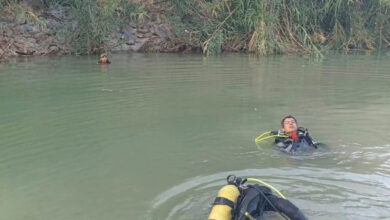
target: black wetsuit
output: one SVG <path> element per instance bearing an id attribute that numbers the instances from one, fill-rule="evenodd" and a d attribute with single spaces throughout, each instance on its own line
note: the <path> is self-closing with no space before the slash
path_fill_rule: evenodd
<path id="1" fill-rule="evenodd" d="M 281 150 L 286 152 L 291 153 L 299 151 L 306 151 L 314 149 L 318 148 L 317 147 L 317 142 L 312 139 L 309 134 L 307 129 L 300 127 L 297 131 L 298 141 L 294 140 L 290 137 L 285 137 L 287 138 L 281 137 L 277 137 L 274 144 Z"/>
<path id="2" fill-rule="evenodd" d="M 239 198 L 237 204 L 236 210 L 233 212 L 234 214 L 233 220 L 248 220 L 247 215 L 244 213 L 249 213 L 253 219 L 263 219 L 264 212 L 269 211 L 278 212 L 286 215 L 289 219 L 294 220 L 307 220 L 304 214 L 292 203 L 286 199 L 280 198 L 272 194 L 272 192 L 270 188 L 256 184 L 254 185 L 249 185 L 247 189 L 244 189 L 242 194 Z"/>

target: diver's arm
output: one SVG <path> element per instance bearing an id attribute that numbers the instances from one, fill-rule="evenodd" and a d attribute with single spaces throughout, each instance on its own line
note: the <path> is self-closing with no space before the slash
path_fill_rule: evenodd
<path id="1" fill-rule="evenodd" d="M 313 139 L 309 134 L 308 129 L 301 127 L 299 127 L 298 130 L 300 138 L 301 139 L 305 139 L 307 143 L 316 148 L 317 148 L 317 146 L 318 142 Z"/>
<path id="2" fill-rule="evenodd" d="M 296 207 L 293 203 L 288 200 L 281 198 L 278 197 L 274 195 L 269 195 L 268 198 L 269 200 L 272 204 L 272 206 L 268 204 L 268 206 L 267 206 L 269 210 L 276 211 L 280 212 L 286 215 L 291 220 L 307 220 L 307 217 L 300 211 L 298 207 Z M 275 207 L 278 210 L 274 210 Z"/>
<path id="3" fill-rule="evenodd" d="M 318 142 L 313 139 L 309 134 L 308 131 L 305 137 L 308 143 L 312 146 L 316 148 L 318 147 Z"/>

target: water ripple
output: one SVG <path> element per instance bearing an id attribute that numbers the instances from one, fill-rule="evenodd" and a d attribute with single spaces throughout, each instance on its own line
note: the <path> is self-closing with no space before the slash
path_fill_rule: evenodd
<path id="1" fill-rule="evenodd" d="M 390 188 L 388 184 L 382 184 L 390 181 L 390 177 L 376 174 L 360 174 L 319 168 L 305 167 L 294 168 L 288 167 L 277 169 L 256 169 L 236 170 L 227 172 L 223 172 L 205 176 L 199 176 L 192 178 L 161 193 L 153 199 L 150 206 L 151 210 L 146 219 L 156 219 L 157 216 L 162 219 L 190 219 L 189 216 L 199 216 L 191 219 L 206 219 L 210 210 L 211 204 L 220 187 L 226 183 L 226 176 L 232 174 L 243 177 L 252 177 L 261 179 L 273 185 L 277 188 L 301 209 L 309 218 L 318 219 L 341 219 L 345 218 L 352 219 L 382 218 L 390 215 L 387 203 L 389 202 Z"/>

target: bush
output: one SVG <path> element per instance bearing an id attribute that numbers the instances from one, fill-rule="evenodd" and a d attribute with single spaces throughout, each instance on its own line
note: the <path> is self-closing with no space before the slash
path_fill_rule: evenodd
<path id="1" fill-rule="evenodd" d="M 382 48 L 384 44 L 389 45 L 390 29 L 390 16 L 389 12 L 390 0 L 322 0 L 318 1 L 306 0 L 227 0 L 213 1 L 193 0 L 168 0 L 180 18 L 176 18 L 172 21 L 176 26 L 195 34 L 199 45 L 206 54 L 220 51 L 219 45 L 236 43 L 239 35 L 242 42 L 241 49 L 255 52 L 262 55 L 269 54 L 295 52 L 301 52 L 319 55 L 321 50 L 325 48 L 344 49 L 365 49 Z M 210 46 L 213 42 L 214 46 Z"/>

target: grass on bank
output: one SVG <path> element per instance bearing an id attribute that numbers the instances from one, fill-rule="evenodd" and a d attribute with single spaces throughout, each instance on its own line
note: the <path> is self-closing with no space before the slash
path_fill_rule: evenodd
<path id="1" fill-rule="evenodd" d="M 239 51 L 252 52 L 261 55 L 293 53 L 303 53 L 321 56 L 322 52 L 330 49 L 343 50 L 367 50 L 389 48 L 390 42 L 390 0 L 246 0 L 165 0 L 163 1 L 148 1 L 153 3 L 153 7 L 162 7 L 171 19 L 176 34 L 182 44 L 187 48 L 197 49 L 206 54 L 213 54 L 225 51 Z M 65 35 L 72 44 L 75 54 L 88 54 L 110 49 L 104 46 L 107 39 L 112 32 L 127 23 L 140 21 L 147 16 L 147 7 L 140 7 L 137 3 L 143 1 L 127 0 L 28 0 L 41 7 L 67 7 L 71 9 L 72 15 L 77 25 L 66 30 Z M 5 7 L 11 5 L 15 7 L 24 1 L 18 0 L 0 0 L 0 6 Z M 29 19 L 34 19 L 33 13 L 17 12 Z"/>
<path id="2" fill-rule="evenodd" d="M 177 13 L 173 14 L 172 19 L 182 35 L 188 40 L 188 44 L 194 47 L 200 47 L 206 54 L 217 53 L 223 50 L 232 51 L 245 51 L 254 52 L 260 55 L 290 53 L 306 53 L 321 56 L 321 51 L 328 49 L 340 49 L 344 50 L 361 49 L 380 49 L 389 47 L 390 33 L 390 0 L 320 0 L 316 1 L 308 0 L 193 0 L 167 0 Z"/>
<path id="3" fill-rule="evenodd" d="M 74 18 L 77 22 L 77 28 L 71 30 L 71 38 L 74 43 L 74 49 L 76 54 L 85 54 L 96 53 L 109 50 L 109 48 L 105 48 L 105 42 L 111 33 L 115 30 L 122 27 L 125 23 L 142 21 L 148 12 L 127 0 L 98 1 L 90 0 L 79 1 L 77 0 L 72 0 L 70 4 Z"/>

